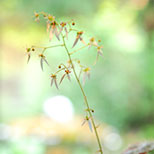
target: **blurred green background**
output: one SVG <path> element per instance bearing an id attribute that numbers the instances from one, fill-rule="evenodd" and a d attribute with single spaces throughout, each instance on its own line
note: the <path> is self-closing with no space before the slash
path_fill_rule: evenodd
<path id="1" fill-rule="evenodd" d="M 80 51 L 72 56 L 81 59 L 81 63 L 91 67 L 91 79 L 86 81 L 84 88 L 91 106 L 95 111 L 94 116 L 101 125 L 99 130 L 105 154 L 120 154 L 129 144 L 154 139 L 154 0 L 132 0 L 128 1 L 122 0 L 42 0 L 1 0 L 0 3 L 0 92 L 0 154 L 29 154 L 33 153 L 38 154 L 87 154 L 94 153 L 97 149 L 97 145 L 93 136 L 86 126 L 80 127 L 84 117 L 84 102 L 79 88 L 75 80 L 72 75 L 72 82 L 64 81 L 60 87 L 59 91 L 54 87 L 50 88 L 50 73 L 54 72 L 59 64 L 68 60 L 63 49 L 57 48 L 48 51 L 46 56 L 50 64 L 50 69 L 46 65 L 44 73 L 41 71 L 39 57 L 33 57 L 27 66 L 26 47 L 33 45 L 51 45 L 46 32 L 46 23 L 42 19 L 39 24 L 34 21 L 34 11 L 38 12 L 42 11 L 53 14 L 60 21 L 64 21 L 74 19 L 76 23 L 76 28 L 84 31 L 86 38 L 94 37 L 102 40 L 103 47 L 103 57 L 100 57 L 97 65 L 93 66 L 96 55 L 96 51 L 93 49 Z M 71 122 L 61 123 L 53 119 L 46 113 L 44 105 L 48 99 L 62 95 L 71 101 L 68 108 L 58 106 L 63 109 L 61 116 L 65 117 L 65 113 L 70 112 Z M 60 115 L 59 109 L 52 105 L 57 114 Z M 70 42 L 74 41 L 74 35 L 69 38 Z M 53 43 L 58 42 L 54 38 Z M 80 43 L 76 48 L 81 45 Z"/>

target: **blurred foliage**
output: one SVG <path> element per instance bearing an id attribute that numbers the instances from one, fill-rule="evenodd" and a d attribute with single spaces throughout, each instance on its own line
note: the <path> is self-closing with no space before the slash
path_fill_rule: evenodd
<path id="1" fill-rule="evenodd" d="M 49 70 L 46 66 L 46 72 L 42 73 L 39 64 L 38 58 L 34 58 L 27 66 L 24 52 L 26 47 L 33 44 L 37 45 L 42 44 L 49 45 L 45 24 L 42 20 L 39 25 L 33 21 L 33 15 L 34 11 L 42 11 L 50 13 L 56 16 L 60 19 L 75 19 L 77 28 L 85 30 L 86 39 L 94 35 L 96 38 L 101 39 L 104 46 L 104 57 L 100 59 L 96 66 L 92 66 L 95 59 L 95 53 L 92 49 L 89 51 L 83 50 L 81 54 L 75 53 L 77 57 L 81 58 L 81 62 L 92 67 L 91 75 L 91 79 L 86 82 L 85 88 L 90 104 L 96 110 L 95 115 L 98 120 L 114 127 L 123 133 L 136 132 L 137 138 L 154 139 L 154 89 L 154 0 L 132 0 L 128 1 L 120 0 L 83 0 L 79 0 L 75 1 L 71 0 L 19 0 L 0 0 L 0 6 L 1 13 L 0 18 L 0 43 L 1 49 L 0 54 L 1 62 L 1 68 L 0 85 L 1 91 L 0 95 L 1 99 L 0 104 L 0 119 L 2 123 L 10 122 L 19 117 L 30 117 L 44 113 L 42 107 L 45 100 L 55 95 L 64 95 L 70 98 L 77 114 L 84 114 L 83 100 L 80 91 L 74 79 L 71 84 L 66 81 L 61 86 L 60 91 L 50 87 L 49 75 L 58 64 L 60 60 L 65 61 L 67 58 L 61 49 L 50 50 L 48 54 L 48 61 L 51 62 L 53 70 Z M 18 141 L 13 143 L 13 147 L 7 148 L 7 152 L 3 152 L 3 148 L 0 148 L 0 153 L 9 154 L 13 151 L 15 154 L 26 153 L 24 146 L 28 147 L 31 142 L 24 139 L 19 145 Z M 42 153 L 43 149 L 38 143 L 32 140 L 33 144 L 38 148 L 34 153 Z M 87 154 L 86 149 L 77 148 L 73 154 L 80 153 Z M 69 40 L 74 41 L 74 36 Z M 21 153 L 19 148 L 23 148 Z"/>

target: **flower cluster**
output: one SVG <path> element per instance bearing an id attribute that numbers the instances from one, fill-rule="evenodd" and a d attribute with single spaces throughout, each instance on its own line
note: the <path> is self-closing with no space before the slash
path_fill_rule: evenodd
<path id="1" fill-rule="evenodd" d="M 43 53 L 44 53 L 45 49 L 44 48 L 40 54 L 38 54 L 38 56 L 40 59 L 40 63 L 42 71 L 43 71 L 43 65 L 44 61 L 49 67 L 49 64 L 47 60 L 46 59 L 46 58 Z M 36 51 L 35 47 L 33 46 L 29 48 L 26 48 L 26 53 L 28 57 L 27 60 L 27 64 L 29 62 L 32 54 L 32 52 Z"/>
<path id="2" fill-rule="evenodd" d="M 75 22 L 72 22 L 72 20 L 68 22 L 63 22 L 59 23 L 56 21 L 54 16 L 53 15 L 42 12 L 38 13 L 35 13 L 35 21 L 38 21 L 36 22 L 40 21 L 40 16 L 44 16 L 42 17 L 46 20 L 47 26 L 47 32 L 49 32 L 49 37 L 50 41 L 51 41 L 54 35 L 55 35 L 58 40 L 60 41 L 60 36 L 63 31 L 65 31 L 65 36 L 68 40 L 68 33 L 71 31 L 73 31 L 72 26 L 71 28 L 71 24 L 73 27 L 75 24 Z"/>
<path id="3" fill-rule="evenodd" d="M 43 54 L 39 54 L 40 60 L 40 64 L 43 72 L 43 62 L 45 62 L 49 67 L 49 65 L 44 55 Z"/>
<path id="4" fill-rule="evenodd" d="M 89 46 L 89 49 L 93 46 L 97 48 L 97 53 L 95 65 L 98 59 L 99 55 L 102 56 L 103 56 L 102 51 L 103 46 L 98 44 L 99 43 L 102 41 L 100 40 L 98 40 L 98 43 L 96 41 L 94 37 L 90 38 L 88 46 Z"/>
<path id="5" fill-rule="evenodd" d="M 26 53 L 28 57 L 27 62 L 28 63 L 31 57 L 31 51 L 35 51 L 35 48 L 31 47 L 32 48 L 26 48 Z"/>
<path id="6" fill-rule="evenodd" d="M 35 53 L 37 54 L 40 59 L 40 63 L 42 71 L 44 70 L 44 63 L 46 63 L 49 67 L 49 64 L 45 55 L 45 51 L 48 49 L 56 47 L 64 47 L 66 51 L 67 57 L 68 55 L 68 60 L 66 64 L 62 63 L 58 66 L 58 70 L 50 75 L 51 82 L 51 86 L 55 85 L 56 88 L 59 89 L 59 85 L 65 80 L 63 79 L 69 79 L 67 80 L 71 81 L 71 74 L 73 73 L 78 83 L 82 93 L 84 97 L 85 105 L 86 103 L 87 111 L 86 116 L 82 124 L 83 125 L 87 122 L 90 129 L 90 130 L 95 132 L 97 140 L 99 147 L 99 153 L 103 154 L 100 142 L 98 137 L 97 130 L 97 126 L 95 125 L 92 113 L 95 111 L 91 109 L 90 110 L 89 105 L 87 100 L 82 86 L 85 84 L 86 79 L 90 79 L 90 72 L 91 68 L 83 65 L 81 65 L 80 60 L 72 58 L 72 54 L 76 53 L 81 50 L 85 48 L 89 49 L 94 46 L 95 50 L 97 53 L 96 57 L 96 61 L 95 64 L 97 61 L 99 56 L 103 56 L 103 54 L 102 50 L 103 46 L 101 45 L 100 44 L 101 40 L 96 41 L 95 37 L 91 37 L 88 42 L 85 42 L 83 37 L 84 33 L 83 31 L 80 31 L 74 28 L 76 24 L 73 20 L 67 21 L 58 22 L 54 16 L 43 12 L 37 13 L 35 11 L 34 15 L 35 21 L 38 22 L 40 21 L 40 17 L 43 17 L 46 21 L 47 32 L 49 33 L 49 39 L 51 42 L 54 36 L 58 41 L 56 42 L 62 42 L 59 44 L 46 47 L 37 46 L 33 46 L 29 48 L 26 48 L 26 53 L 28 56 L 27 63 L 30 60 L 32 52 L 36 51 Z M 66 40 L 70 39 L 70 35 L 69 37 L 70 32 L 74 32 L 75 33 L 75 37 L 72 45 L 70 46 L 73 47 L 69 49 L 66 44 Z M 74 50 L 74 49 L 79 43 L 83 46 L 79 48 Z M 82 85 L 80 80 L 81 74 L 82 76 L 82 81 L 83 85 Z M 80 68 L 80 71 L 77 71 L 76 67 Z M 60 75 L 60 78 L 58 83 L 57 81 Z"/>
<path id="7" fill-rule="evenodd" d="M 79 40 L 84 44 L 86 44 L 82 37 L 81 37 L 83 33 L 83 31 L 79 31 L 79 33 L 78 31 L 73 45 L 72 48 L 77 44 L 78 40 Z"/>
<path id="8" fill-rule="evenodd" d="M 91 132 L 93 132 L 92 128 L 91 119 L 90 121 L 91 117 L 86 116 L 84 120 L 81 125 L 83 126 L 85 123 L 88 123 L 89 128 Z"/>
<path id="9" fill-rule="evenodd" d="M 97 40 L 93 37 L 91 37 L 87 43 L 84 41 L 83 36 L 84 32 L 83 31 L 79 31 L 73 28 L 72 26 L 75 26 L 75 22 L 72 20 L 65 22 L 63 21 L 59 23 L 53 15 L 42 12 L 38 13 L 35 12 L 34 17 L 35 17 L 35 21 L 39 22 L 40 21 L 40 17 L 42 17 L 46 20 L 47 26 L 47 32 L 49 32 L 49 40 L 51 41 L 53 38 L 54 35 L 57 39 L 57 40 L 61 41 L 61 37 L 64 39 L 68 39 L 68 36 L 71 31 L 72 31 L 76 33 L 76 36 L 73 44 L 72 47 L 73 48 L 74 48 L 80 40 L 83 45 L 84 43 L 84 46 L 69 53 L 71 55 L 80 50 L 87 47 L 89 50 L 91 47 L 95 47 L 97 52 L 96 61 L 98 60 L 99 55 L 102 56 L 103 56 L 102 51 L 103 46 L 99 45 L 99 44 L 101 41 L 100 40 L 96 41 Z M 57 88 L 58 89 L 57 79 L 56 76 L 59 72 L 64 71 L 64 73 L 61 78 L 59 84 L 61 84 L 63 80 L 67 77 L 69 81 L 70 79 L 71 81 L 70 76 L 71 70 L 73 65 L 69 58 L 67 65 L 68 64 L 67 68 L 64 64 L 58 66 L 61 68 L 56 72 L 56 74 L 52 74 L 51 76 L 52 86 L 54 82 Z M 27 61 L 28 63 L 31 57 L 31 51 L 35 51 L 35 48 L 40 48 L 41 50 L 42 48 L 41 53 L 38 53 L 39 59 L 40 57 L 40 63 L 42 71 L 44 70 L 44 63 L 46 63 L 49 67 L 49 64 L 44 54 L 45 50 L 49 48 L 60 46 L 64 46 L 64 44 L 59 45 L 46 47 L 41 47 L 33 46 L 30 48 L 26 48 L 26 53 L 27 51 L 28 59 Z M 86 67 L 80 64 L 80 60 L 72 60 L 75 61 L 79 64 L 80 69 L 79 76 L 80 79 L 81 73 L 83 77 L 82 78 L 83 86 L 85 83 L 86 79 L 90 79 L 90 67 Z"/>
<path id="10" fill-rule="evenodd" d="M 56 74 L 52 74 L 51 77 L 51 86 L 52 86 L 54 82 L 56 87 L 58 90 L 57 78 Z"/>
<path id="11" fill-rule="evenodd" d="M 67 67 L 63 64 L 62 64 L 58 66 L 59 70 L 55 73 L 51 75 L 51 87 L 53 85 L 53 81 L 54 82 L 57 89 L 60 89 L 58 88 L 57 79 L 57 74 L 63 71 L 64 73 L 61 78 L 59 84 L 60 85 L 66 76 L 70 82 L 71 80 L 70 76 L 71 70 L 70 72 L 71 68 Z"/>

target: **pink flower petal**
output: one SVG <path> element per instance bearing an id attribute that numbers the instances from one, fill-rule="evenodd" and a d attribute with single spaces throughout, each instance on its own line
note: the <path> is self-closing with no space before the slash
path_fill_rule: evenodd
<path id="1" fill-rule="evenodd" d="M 43 58 L 41 58 L 40 63 L 42 71 L 43 71 Z"/>
<path id="2" fill-rule="evenodd" d="M 86 119 L 82 122 L 81 126 L 82 126 L 86 123 Z"/>
<path id="3" fill-rule="evenodd" d="M 68 40 L 68 32 L 66 27 L 65 26 L 66 37 Z"/>
<path id="4" fill-rule="evenodd" d="M 30 53 L 28 53 L 28 57 L 27 62 L 28 63 L 31 57 Z"/>
<path id="5" fill-rule="evenodd" d="M 48 66 L 49 66 L 49 64 L 45 58 L 43 58 L 43 59 Z"/>
<path id="6" fill-rule="evenodd" d="M 93 132 L 92 127 L 91 121 L 90 120 L 86 120 L 88 121 L 88 125 L 91 132 Z"/>
<path id="7" fill-rule="evenodd" d="M 58 40 L 60 41 L 59 34 L 56 27 L 55 26 L 54 31 L 55 35 Z"/>
<path id="8" fill-rule="evenodd" d="M 67 77 L 70 82 L 71 80 L 69 73 L 68 75 L 67 73 Z"/>
<path id="9" fill-rule="evenodd" d="M 53 36 L 53 26 L 50 30 L 49 36 L 50 42 L 52 40 Z"/>
<path id="10" fill-rule="evenodd" d="M 85 71 L 83 74 L 83 85 L 85 85 L 86 75 Z"/>
<path id="11" fill-rule="evenodd" d="M 61 84 L 61 83 L 63 80 L 66 74 L 64 74 L 61 79 L 59 84 Z"/>
<path id="12" fill-rule="evenodd" d="M 51 80 L 51 84 L 50 84 L 52 87 L 53 83 L 53 79 L 54 81 L 53 77 Z"/>
<path id="13" fill-rule="evenodd" d="M 50 27 L 50 23 L 48 21 L 47 23 L 47 32 L 49 32 Z"/>
<path id="14" fill-rule="evenodd" d="M 58 35 L 60 35 L 63 30 L 63 27 L 61 27 Z"/>
<path id="15" fill-rule="evenodd" d="M 76 38 L 72 47 L 73 48 L 77 43 L 79 39 L 79 37 L 76 37 Z"/>
<path id="16" fill-rule="evenodd" d="M 84 39 L 79 36 L 80 41 L 85 45 L 86 45 L 85 41 L 83 40 Z"/>
<path id="17" fill-rule="evenodd" d="M 88 71 L 87 74 L 88 79 L 90 79 L 90 73 Z"/>
<path id="18" fill-rule="evenodd" d="M 57 83 L 56 79 L 54 79 L 54 82 L 57 89 L 59 89 Z"/>

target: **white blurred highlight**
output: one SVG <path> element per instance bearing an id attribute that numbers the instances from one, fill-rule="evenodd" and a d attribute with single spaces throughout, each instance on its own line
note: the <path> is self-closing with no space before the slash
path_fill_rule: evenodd
<path id="1" fill-rule="evenodd" d="M 105 145 L 108 149 L 112 151 L 116 151 L 120 149 L 122 145 L 122 140 L 119 134 L 115 133 L 111 133 L 107 135 L 104 140 Z"/>
<path id="2" fill-rule="evenodd" d="M 103 135 L 104 145 L 108 150 L 112 151 L 116 151 L 120 150 L 123 144 L 123 140 L 119 133 L 118 132 L 115 128 L 111 126 L 107 126 L 107 127 L 103 129 Z"/>
<path id="3" fill-rule="evenodd" d="M 63 96 L 56 96 L 51 98 L 50 98 L 46 101 L 45 102 L 43 106 L 43 107 L 45 114 L 57 122 L 62 123 L 67 123 L 71 121 L 73 119 L 74 115 L 74 109 L 72 103 L 67 97 Z"/>

